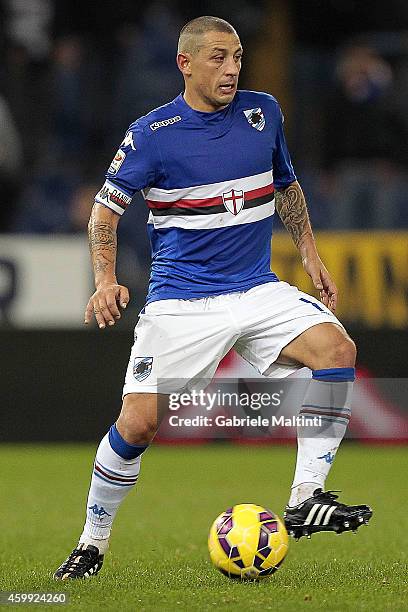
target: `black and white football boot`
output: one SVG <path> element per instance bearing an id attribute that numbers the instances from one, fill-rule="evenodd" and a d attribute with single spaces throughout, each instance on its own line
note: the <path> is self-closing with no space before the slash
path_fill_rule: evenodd
<path id="1" fill-rule="evenodd" d="M 55 572 L 53 578 L 59 580 L 82 579 L 87 578 L 98 573 L 102 567 L 103 563 L 104 555 L 100 554 L 98 548 L 92 545 L 80 544 L 61 565 Z"/>
<path id="2" fill-rule="evenodd" d="M 323 531 L 332 531 L 339 534 L 345 531 L 355 531 L 362 525 L 367 525 L 373 513 L 371 508 L 366 505 L 358 505 L 350 506 L 336 501 L 338 496 L 333 494 L 340 491 L 331 491 L 323 492 L 321 488 L 317 488 L 314 492 L 313 496 L 294 507 L 287 506 L 284 515 L 285 525 L 289 535 L 297 539 L 303 536 L 310 538 L 312 534 Z"/>

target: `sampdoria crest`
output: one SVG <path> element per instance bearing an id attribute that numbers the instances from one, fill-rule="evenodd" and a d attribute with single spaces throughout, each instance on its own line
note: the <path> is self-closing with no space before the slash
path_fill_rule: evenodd
<path id="1" fill-rule="evenodd" d="M 134 361 L 133 370 L 133 374 L 135 379 L 140 382 L 146 379 L 150 374 L 152 369 L 153 357 L 135 357 Z"/>
<path id="2" fill-rule="evenodd" d="M 263 114 L 262 109 L 260 107 L 252 109 L 243 111 L 246 117 L 249 124 L 258 131 L 262 131 L 265 125 L 265 118 Z"/>

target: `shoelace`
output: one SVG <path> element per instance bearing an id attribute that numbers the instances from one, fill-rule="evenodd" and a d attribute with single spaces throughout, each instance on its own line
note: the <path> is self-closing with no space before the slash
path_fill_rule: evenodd
<path id="1" fill-rule="evenodd" d="M 75 566 L 75 569 L 84 567 L 88 561 L 92 560 L 93 555 L 91 551 L 79 549 L 75 549 L 64 563 L 61 569 L 67 569 L 73 565 Z"/>
<path id="2" fill-rule="evenodd" d="M 339 490 L 330 490 L 328 491 L 322 492 L 318 494 L 319 497 L 323 497 L 327 498 L 331 501 L 338 499 L 339 495 L 335 495 L 335 493 L 341 493 L 341 491 Z"/>

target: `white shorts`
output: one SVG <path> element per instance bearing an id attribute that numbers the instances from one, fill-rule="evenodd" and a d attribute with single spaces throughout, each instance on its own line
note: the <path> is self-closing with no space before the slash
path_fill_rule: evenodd
<path id="1" fill-rule="evenodd" d="M 330 322 L 342 326 L 333 313 L 315 298 L 280 280 L 257 286 L 247 291 L 187 300 L 173 299 L 156 301 L 147 305 L 135 328 L 135 337 L 126 374 L 123 395 L 140 392 L 155 393 L 170 393 L 197 386 L 203 387 L 202 381 L 211 381 L 221 360 L 232 347 L 262 374 L 269 377 L 281 377 L 290 375 L 302 366 L 298 364 L 280 364 L 276 362 L 282 349 L 295 338 L 314 325 Z"/>

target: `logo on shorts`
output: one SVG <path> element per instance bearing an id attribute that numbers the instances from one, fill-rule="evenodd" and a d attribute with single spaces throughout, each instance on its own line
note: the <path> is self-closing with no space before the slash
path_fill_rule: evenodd
<path id="1" fill-rule="evenodd" d="M 222 194 L 223 203 L 226 209 L 233 214 L 236 215 L 241 211 L 244 205 L 244 192 L 241 190 L 236 190 L 232 189 L 227 192 Z"/>
<path id="2" fill-rule="evenodd" d="M 135 357 L 134 361 L 133 370 L 133 374 L 135 379 L 140 382 L 146 379 L 150 374 L 152 369 L 153 357 Z"/>

